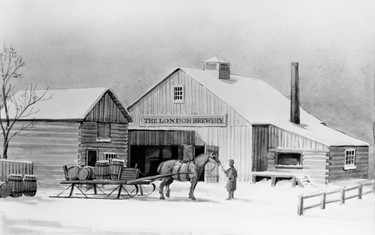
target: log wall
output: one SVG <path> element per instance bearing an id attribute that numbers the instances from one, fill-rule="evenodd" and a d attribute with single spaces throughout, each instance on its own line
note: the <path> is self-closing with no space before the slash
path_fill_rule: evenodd
<path id="1" fill-rule="evenodd" d="M 34 165 L 34 173 L 38 178 L 38 186 L 45 187 L 55 187 L 60 181 L 64 179 L 62 168 L 63 165 L 77 165 L 78 147 L 78 132 L 79 124 L 75 122 L 37 122 L 34 128 L 25 130 L 11 140 L 8 152 L 8 160 L 25 161 L 32 161 Z M 18 129 L 22 124 L 22 121 L 20 121 L 14 126 L 14 130 Z"/>
<path id="2" fill-rule="evenodd" d="M 104 153 L 108 152 L 117 154 L 118 159 L 123 159 L 126 163 L 128 159 L 128 124 L 121 124 L 111 123 L 111 135 L 110 142 L 102 141 L 97 141 L 97 122 L 82 122 L 79 129 L 79 152 L 80 158 L 79 165 L 87 165 L 87 150 L 98 150 L 98 160 L 104 159 Z"/>
<path id="3" fill-rule="evenodd" d="M 329 169 L 329 180 L 333 180 L 353 178 L 368 178 L 369 160 L 369 146 L 331 146 L 330 149 L 329 162 L 330 160 Z M 345 156 L 345 149 L 349 149 L 353 149 L 353 147 L 356 151 L 356 156 L 355 163 L 356 169 L 352 170 L 344 170 Z"/>

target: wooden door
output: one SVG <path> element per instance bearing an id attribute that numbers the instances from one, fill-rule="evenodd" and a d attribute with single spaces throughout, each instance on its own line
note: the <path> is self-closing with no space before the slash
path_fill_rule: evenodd
<path id="1" fill-rule="evenodd" d="M 98 156 L 97 150 L 87 150 L 87 164 L 88 166 L 92 166 L 95 167 L 96 162 L 98 159 L 96 158 L 98 158 L 97 154 Z"/>

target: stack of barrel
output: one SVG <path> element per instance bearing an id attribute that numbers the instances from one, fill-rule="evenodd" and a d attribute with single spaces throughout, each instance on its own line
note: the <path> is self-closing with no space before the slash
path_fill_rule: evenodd
<path id="1" fill-rule="evenodd" d="M 9 196 L 14 197 L 21 197 L 22 195 L 29 196 L 35 196 L 37 191 L 37 180 L 36 176 L 32 175 L 25 175 L 23 176 L 19 174 L 10 174 L 7 179 L 7 182 L 0 182 L 0 197 L 4 198 Z"/>
<path id="2" fill-rule="evenodd" d="M 85 166 L 81 167 L 77 166 L 72 166 L 68 168 L 66 168 L 67 174 L 66 176 L 67 180 L 91 180 L 95 179 L 110 180 L 118 180 L 118 177 L 122 167 L 124 166 L 124 160 L 114 159 L 110 161 L 106 160 L 100 160 L 96 162 L 95 167 L 89 166 Z"/>

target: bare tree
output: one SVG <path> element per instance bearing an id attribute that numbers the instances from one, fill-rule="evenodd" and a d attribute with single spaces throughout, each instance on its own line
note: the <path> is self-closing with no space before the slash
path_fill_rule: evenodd
<path id="1" fill-rule="evenodd" d="M 15 49 L 11 46 L 7 48 L 4 44 L 1 54 L 0 55 L 1 84 L 0 99 L 0 106 L 1 110 L 0 115 L 0 124 L 3 137 L 3 150 L 2 159 L 8 159 L 8 149 L 10 141 L 21 132 L 35 125 L 35 121 L 31 116 L 39 111 L 33 108 L 34 105 L 39 102 L 45 100 L 44 96 L 46 95 L 47 90 L 38 95 L 36 93 L 36 85 L 31 84 L 24 90 L 17 93 L 17 96 L 14 96 L 14 88 L 15 90 L 14 82 L 18 79 L 22 79 L 23 75 L 19 71 L 25 64 L 22 57 L 18 55 Z M 14 125 L 21 119 L 26 119 L 29 117 L 28 121 L 23 121 L 21 126 L 16 128 Z"/>

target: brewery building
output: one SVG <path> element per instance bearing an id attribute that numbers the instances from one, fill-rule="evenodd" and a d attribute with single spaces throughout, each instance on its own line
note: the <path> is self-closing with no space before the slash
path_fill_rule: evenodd
<path id="1" fill-rule="evenodd" d="M 292 87 L 290 100 L 274 87 L 259 79 L 230 74 L 230 63 L 217 55 L 204 62 L 203 69 L 177 68 L 150 88 L 129 106 L 128 110 L 134 121 L 129 125 L 129 166 L 137 166 L 145 175 L 155 175 L 159 162 L 171 159 L 189 160 L 202 153 L 212 151 L 217 152 L 221 161 L 225 165 L 229 159 L 234 159 L 240 181 L 251 181 L 252 172 L 266 171 L 271 172 L 284 172 L 309 176 L 318 184 L 342 178 L 368 178 L 369 144 L 329 127 L 304 109 L 299 105 L 298 74 L 298 63 L 292 63 Z M 207 163 L 205 174 L 200 179 L 209 182 L 217 182 L 225 180 L 224 174 L 212 165 Z"/>

